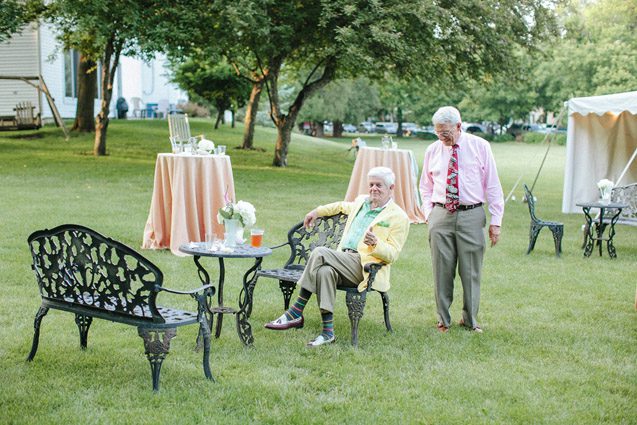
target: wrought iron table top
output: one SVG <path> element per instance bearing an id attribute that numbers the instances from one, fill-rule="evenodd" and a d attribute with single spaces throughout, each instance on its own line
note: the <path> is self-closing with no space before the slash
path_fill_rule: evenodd
<path id="1" fill-rule="evenodd" d="M 608 203 L 602 203 L 598 201 L 593 201 L 595 202 L 585 202 L 577 203 L 576 205 L 581 207 L 584 208 L 589 208 L 610 209 L 612 208 L 617 209 L 621 209 L 626 208 L 629 206 L 626 204 L 616 203 L 612 202 Z"/>
<path id="2" fill-rule="evenodd" d="M 201 256 L 223 258 L 262 258 L 272 254 L 272 250 L 268 247 L 253 247 L 248 244 L 241 244 L 233 247 L 231 251 L 220 249 L 214 251 L 207 248 L 206 247 L 204 242 L 191 242 L 193 243 L 183 244 L 178 249 L 185 254 Z"/>

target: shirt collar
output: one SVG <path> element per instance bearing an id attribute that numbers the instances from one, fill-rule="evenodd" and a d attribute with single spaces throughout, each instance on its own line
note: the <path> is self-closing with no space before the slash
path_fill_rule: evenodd
<path id="1" fill-rule="evenodd" d="M 393 197 L 390 197 L 387 202 L 383 205 L 374 209 L 371 208 L 371 202 L 368 196 L 365 201 L 366 204 L 370 211 L 380 211 L 384 209 L 389 203 L 393 201 Z"/>

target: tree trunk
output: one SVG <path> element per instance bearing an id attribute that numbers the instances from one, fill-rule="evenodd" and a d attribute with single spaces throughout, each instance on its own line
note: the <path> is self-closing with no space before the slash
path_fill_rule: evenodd
<path id="1" fill-rule="evenodd" d="M 83 54 L 81 54 L 77 73 L 78 81 L 78 92 L 75 121 L 71 130 L 82 132 L 91 132 L 95 131 L 95 112 L 94 103 L 97 86 L 97 71 L 96 73 L 97 64 Z"/>
<path id="2" fill-rule="evenodd" d="M 253 149 L 254 130 L 260 97 L 263 89 L 263 79 L 255 83 L 254 81 L 246 110 L 246 115 L 244 121 L 244 129 L 242 149 Z"/>
<path id="3" fill-rule="evenodd" d="M 343 125 L 342 121 L 341 121 L 335 120 L 337 121 L 333 121 L 333 127 L 332 136 L 335 137 L 342 137 L 343 131 Z"/>
<path id="4" fill-rule="evenodd" d="M 397 108 L 397 117 L 398 125 L 396 135 L 399 139 L 403 137 L 403 125 L 402 127 L 403 121 L 403 114 L 402 109 L 399 105 Z"/>
<path id="5" fill-rule="evenodd" d="M 118 64 L 122 46 L 122 41 L 115 41 L 115 34 L 112 34 L 106 45 L 102 62 L 102 81 L 100 110 L 95 119 L 95 128 L 96 128 L 93 152 L 94 156 L 101 156 L 106 155 L 106 138 L 109 121 L 109 116 L 110 102 L 112 97 L 113 81 Z"/>
<path id="6" fill-rule="evenodd" d="M 287 114 L 282 114 L 278 93 L 278 78 L 281 68 L 282 62 L 282 58 L 272 58 L 269 65 L 270 74 L 268 79 L 271 83 L 271 88 L 268 92 L 270 98 L 271 116 L 274 123 L 277 128 L 277 138 L 273 163 L 274 166 L 283 167 L 287 166 L 287 158 L 288 146 L 291 140 L 291 134 L 302 106 L 307 99 L 334 79 L 337 64 L 335 58 L 328 58 L 323 62 L 317 64 L 308 77 L 303 87 L 299 92 L 289 109 Z M 321 65 L 323 70 L 321 77 L 310 82 L 314 75 Z"/>
<path id="7" fill-rule="evenodd" d="M 222 109 L 217 108 L 217 114 L 216 121 L 214 127 L 214 129 L 218 129 L 219 128 L 219 124 L 222 123 L 223 119 L 224 110 Z"/>
<path id="8" fill-rule="evenodd" d="M 288 147 L 291 140 L 291 133 L 295 122 L 287 121 L 281 127 L 277 127 L 277 138 L 275 148 L 275 155 L 273 165 L 279 167 L 287 167 L 287 161 Z"/>
<path id="9" fill-rule="evenodd" d="M 313 132 L 312 131 L 312 136 L 320 138 L 322 138 L 325 136 L 324 131 L 324 126 L 323 122 L 314 121 L 312 124 Z"/>
<path id="10" fill-rule="evenodd" d="M 235 128 L 235 112 L 234 108 L 232 109 L 231 110 L 231 128 Z"/>

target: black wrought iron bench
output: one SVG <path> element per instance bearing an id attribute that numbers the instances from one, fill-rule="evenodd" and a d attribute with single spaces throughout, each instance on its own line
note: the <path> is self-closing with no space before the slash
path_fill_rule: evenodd
<path id="1" fill-rule="evenodd" d="M 290 247 L 290 256 L 282 268 L 274 269 L 261 269 L 256 276 L 277 279 L 284 298 L 284 310 L 288 310 L 291 297 L 302 274 L 306 263 L 312 251 L 317 247 L 324 247 L 336 249 L 342 236 L 348 215 L 338 214 L 333 216 L 319 217 L 311 229 L 306 229 L 301 222 L 295 225 L 288 233 L 288 242 L 271 248 L 276 249 L 286 246 Z M 367 293 L 372 290 L 372 284 L 376 274 L 384 264 L 380 263 L 370 263 L 365 265 L 365 269 L 369 274 L 366 291 L 359 292 L 357 288 L 343 287 L 336 287 L 346 293 L 346 303 L 351 326 L 351 342 L 353 346 L 358 347 L 358 324 L 363 315 L 366 302 Z M 381 295 L 384 313 L 384 320 L 387 331 L 392 332 L 389 314 L 389 295 L 385 292 L 376 291 Z"/>
<path id="2" fill-rule="evenodd" d="M 552 233 L 554 241 L 556 256 L 560 256 L 562 250 L 561 245 L 564 229 L 564 224 L 557 222 L 538 219 L 535 214 L 535 199 L 525 183 L 524 185 L 525 195 L 529 210 L 531 220 L 530 227 L 530 236 L 529 245 L 527 251 L 527 255 L 533 250 L 540 231 L 543 227 L 548 227 Z"/>
<path id="3" fill-rule="evenodd" d="M 614 203 L 627 204 L 628 208 L 623 208 L 615 224 L 615 225 L 620 224 L 632 226 L 637 226 L 637 182 L 623 186 L 618 186 L 613 188 L 611 194 L 611 202 Z M 603 233 L 605 229 L 610 223 L 612 218 L 616 213 L 617 209 L 608 209 L 602 221 L 601 225 L 603 228 L 599 230 Z M 587 239 L 589 232 L 588 223 L 585 223 L 583 230 L 584 230 L 584 239 L 582 247 L 586 245 Z M 596 220 L 594 225 L 599 226 L 599 224 Z"/>
<path id="4" fill-rule="evenodd" d="M 145 352 L 151 367 L 153 390 L 158 392 L 161 366 L 169 351 L 170 341 L 176 334 L 177 327 L 198 323 L 200 335 L 203 340 L 203 368 L 205 377 L 214 381 L 209 366 L 210 332 L 204 313 L 206 306 L 206 298 L 213 295 L 214 287 L 207 285 L 192 291 L 179 291 L 162 287 L 163 274 L 154 264 L 124 244 L 105 237 L 90 229 L 79 225 L 65 224 L 50 230 L 42 230 L 32 233 L 28 239 L 33 261 L 32 265 L 39 287 L 42 303 L 35 317 L 33 343 L 27 361 L 32 361 L 38 348 L 41 321 L 51 308 L 74 313 L 80 336 L 80 348 L 86 349 L 89 328 L 94 318 L 135 326 L 144 342 Z M 197 312 L 184 311 L 156 305 L 156 297 L 161 292 L 189 295 L 197 301 Z"/>

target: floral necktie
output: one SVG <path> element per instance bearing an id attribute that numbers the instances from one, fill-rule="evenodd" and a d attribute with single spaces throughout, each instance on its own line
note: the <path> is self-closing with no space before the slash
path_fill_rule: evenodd
<path id="1" fill-rule="evenodd" d="M 458 156 L 457 152 L 458 144 L 453 144 L 451 155 L 449 162 L 447 180 L 445 207 L 450 213 L 454 213 L 456 211 L 459 204 L 459 196 L 458 173 Z"/>

